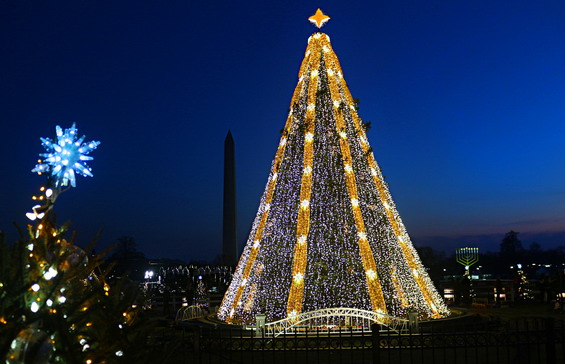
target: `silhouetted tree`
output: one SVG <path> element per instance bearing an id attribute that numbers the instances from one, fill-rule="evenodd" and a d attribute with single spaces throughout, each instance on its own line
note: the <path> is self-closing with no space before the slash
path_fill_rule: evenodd
<path id="1" fill-rule="evenodd" d="M 541 247 L 537 242 L 532 242 L 534 243 L 531 243 L 527 252 L 526 259 L 527 257 L 526 262 L 529 263 L 541 263 L 544 253 Z"/>
<path id="2" fill-rule="evenodd" d="M 110 261 L 114 262 L 115 266 L 112 272 L 114 275 L 119 276 L 128 275 L 131 279 L 138 280 L 142 280 L 144 277 L 145 268 L 147 267 L 147 260 L 143 253 L 137 250 L 137 245 L 133 237 L 124 236 L 119 238 L 116 243 L 116 248 L 114 254 L 110 257 Z"/>
<path id="3" fill-rule="evenodd" d="M 514 264 L 519 262 L 517 261 L 523 257 L 524 250 L 521 242 L 518 238 L 519 232 L 511 231 L 505 234 L 505 236 L 500 245 L 500 257 L 503 262 L 507 264 Z"/>
<path id="4" fill-rule="evenodd" d="M 445 252 L 436 250 L 434 248 L 426 246 L 427 247 L 416 247 L 419 256 L 423 264 L 427 269 L 431 279 L 437 284 L 439 283 L 443 276 L 443 269 L 445 266 L 446 261 L 446 257 Z"/>

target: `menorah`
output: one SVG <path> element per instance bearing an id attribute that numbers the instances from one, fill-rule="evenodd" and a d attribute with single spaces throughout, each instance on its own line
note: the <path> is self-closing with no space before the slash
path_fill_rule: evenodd
<path id="1" fill-rule="evenodd" d="M 479 258 L 478 253 L 478 248 L 469 247 L 460 248 L 456 249 L 456 261 L 460 264 L 464 266 L 466 271 L 465 274 L 469 276 L 469 270 L 472 265 L 478 262 Z"/>

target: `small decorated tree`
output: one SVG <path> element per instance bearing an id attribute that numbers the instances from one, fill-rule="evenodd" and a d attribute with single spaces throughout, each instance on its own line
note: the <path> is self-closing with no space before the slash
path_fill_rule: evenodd
<path id="1" fill-rule="evenodd" d="M 92 255 L 92 244 L 84 250 L 74 244 L 74 237 L 68 238 L 67 226 L 57 227 L 53 205 L 61 193 L 76 185 L 76 174 L 92 176 L 91 170 L 84 161 L 93 160 L 87 154 L 101 144 L 95 141 L 84 143 L 84 137 L 78 138 L 75 124 L 64 131 L 57 125 L 57 139 L 41 138 L 43 145 L 47 150 L 32 171 L 47 175 L 47 184 L 40 188 L 41 195 L 32 197 L 38 203 L 26 215 L 34 224 L 29 225 L 26 232 L 20 231 L 20 240 L 9 246 L 0 235 L 0 355 L 8 363 L 79 363 L 139 362 L 147 358 L 145 348 L 148 325 L 137 319 L 140 312 L 137 287 L 124 280 L 114 282 L 111 286 L 106 279 L 106 270 L 102 268 L 104 254 Z"/>
<path id="2" fill-rule="evenodd" d="M 517 264 L 517 269 L 515 279 L 515 283 L 517 299 L 523 301 L 532 300 L 533 296 L 530 288 L 526 273 L 524 271 L 521 264 Z"/>
<path id="3" fill-rule="evenodd" d="M 199 276 L 197 285 L 194 297 L 194 300 L 195 304 L 201 306 L 202 308 L 209 309 L 209 296 L 207 288 L 202 278 L 202 276 Z"/>

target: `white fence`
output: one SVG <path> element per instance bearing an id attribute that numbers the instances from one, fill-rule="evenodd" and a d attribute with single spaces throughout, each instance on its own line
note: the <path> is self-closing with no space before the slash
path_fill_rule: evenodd
<path id="1" fill-rule="evenodd" d="M 391 330 L 398 332 L 406 331 L 408 327 L 409 320 L 391 316 L 383 313 L 376 312 L 353 308 L 327 308 L 318 310 L 306 312 L 301 314 L 265 324 L 264 327 L 257 327 L 256 330 L 264 330 L 266 335 L 278 336 L 283 333 L 289 333 L 309 331 L 313 330 L 326 331 L 330 333 L 345 327 L 351 331 L 370 331 L 372 324 L 376 323 L 386 326 Z"/>
<path id="2" fill-rule="evenodd" d="M 205 312 L 200 306 L 196 305 L 192 305 L 194 306 L 181 307 L 177 312 L 175 319 L 175 321 L 184 321 L 202 317 L 205 315 Z"/>

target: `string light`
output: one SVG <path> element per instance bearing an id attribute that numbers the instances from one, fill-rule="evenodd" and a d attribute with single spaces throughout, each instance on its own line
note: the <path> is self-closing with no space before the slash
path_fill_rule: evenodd
<path id="1" fill-rule="evenodd" d="M 52 267 L 51 267 L 44 273 L 43 277 L 47 280 L 50 280 L 56 276 L 57 276 L 58 272 Z"/>

